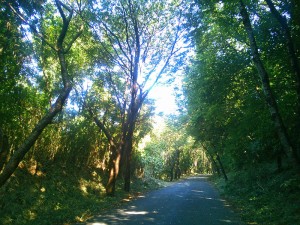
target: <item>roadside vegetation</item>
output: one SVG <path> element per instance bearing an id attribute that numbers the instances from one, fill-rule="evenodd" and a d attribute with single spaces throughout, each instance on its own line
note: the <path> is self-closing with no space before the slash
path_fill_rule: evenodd
<path id="1" fill-rule="evenodd" d="M 300 225 L 300 181 L 299 174 L 295 173 L 295 171 L 288 169 L 279 173 L 276 170 L 276 166 L 268 164 L 257 166 L 244 171 L 236 172 L 232 172 L 228 174 L 229 179 L 226 183 L 223 178 L 215 176 L 211 179 L 221 193 L 222 197 L 226 199 L 236 212 L 241 216 L 242 220 L 248 224 L 267 225 L 282 225 L 287 224 Z"/>
<path id="2" fill-rule="evenodd" d="M 113 209 L 143 194 L 148 191 L 167 186 L 171 181 L 175 181 L 184 175 L 188 175 L 197 172 L 211 169 L 210 164 L 203 151 L 192 146 L 193 142 L 183 131 L 175 130 L 179 122 L 174 123 L 174 117 L 171 117 L 169 122 L 162 122 L 163 126 L 158 127 L 148 134 L 141 146 L 137 148 L 133 155 L 132 164 L 132 179 L 130 192 L 124 191 L 123 188 L 124 183 L 122 173 L 118 179 L 114 197 L 107 196 L 106 190 L 105 186 L 109 178 L 107 169 L 103 168 L 99 163 L 100 159 L 105 160 L 105 156 L 98 155 L 99 158 L 95 158 L 87 165 L 88 160 L 82 155 L 72 158 L 80 167 L 73 164 L 72 161 L 65 161 L 63 157 L 55 160 L 45 160 L 42 165 L 42 157 L 39 162 L 31 160 L 25 160 L 20 164 L 18 169 L 6 184 L 0 189 L 0 207 L 1 211 L 0 216 L 0 223 L 4 225 L 15 224 L 34 224 L 38 225 L 57 224 L 65 225 L 79 222 L 83 222 L 90 218 L 107 210 Z M 91 138 L 91 132 L 88 137 Z M 78 141 L 72 140 L 78 144 Z"/>
<path id="3" fill-rule="evenodd" d="M 0 193 L 1 197 L 0 206 L 1 211 L 0 216 L 0 223 L 4 225 L 15 224 L 45 225 L 54 224 L 66 225 L 78 222 L 83 222 L 95 215 L 100 214 L 104 211 L 117 207 L 148 191 L 164 186 L 164 182 L 153 179 L 134 178 L 132 183 L 133 189 L 129 192 L 122 191 L 122 180 L 119 180 L 116 197 L 107 197 L 105 193 L 105 178 L 101 170 L 93 168 L 76 169 L 72 168 L 63 168 L 53 165 L 52 167 L 46 168 L 47 172 L 41 173 L 39 170 L 37 174 L 31 174 L 27 168 L 19 169 L 11 180 L 10 183 L 3 188 Z"/>
<path id="4" fill-rule="evenodd" d="M 277 1 L 273 0 L 257 1 L 241 0 L 237 1 L 196 1 L 189 17 L 190 26 L 194 28 L 191 34 L 191 38 L 194 42 L 196 51 L 194 59 L 187 70 L 184 82 L 187 109 L 189 133 L 195 140 L 195 144 L 202 147 L 210 158 L 216 177 L 217 185 L 223 194 L 249 224 L 266 224 L 271 225 L 300 224 L 300 210 L 299 206 L 300 192 L 300 159 L 300 125 L 300 94 L 300 66 L 299 62 L 300 56 L 299 1 Z"/>
<path id="5" fill-rule="evenodd" d="M 216 180 L 220 189 L 250 224 L 297 224 L 299 220 L 300 114 L 300 1 L 267 0 L 263 1 L 246 0 L 232 1 L 208 0 L 158 1 L 142 0 L 96 0 L 10 1 L 0 0 L 0 203 L 0 224 L 65 224 L 82 221 L 108 208 L 113 208 L 142 191 L 158 187 L 161 181 L 171 181 L 192 173 L 212 173 L 222 178 Z M 156 85 L 170 85 L 173 81 L 176 87 L 174 91 L 178 107 L 174 115 L 163 116 L 155 110 L 155 101 L 148 96 Z"/>

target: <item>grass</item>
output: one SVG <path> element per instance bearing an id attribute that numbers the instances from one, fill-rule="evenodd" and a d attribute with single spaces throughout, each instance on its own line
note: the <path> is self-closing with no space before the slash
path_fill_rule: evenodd
<path id="1" fill-rule="evenodd" d="M 264 164 L 248 170 L 229 174 L 229 181 L 225 182 L 219 178 L 213 178 L 213 181 L 222 194 L 235 208 L 242 218 L 247 224 L 268 225 L 300 225 L 300 173 L 293 170 L 286 170 L 278 173 L 272 165 L 268 164 Z"/>
<path id="2" fill-rule="evenodd" d="M 25 169 L 18 169 L 15 174 L 10 180 L 10 182 L 0 189 L 0 224 L 4 225 L 9 224 L 23 225 L 27 224 L 34 225 L 46 225 L 50 224 L 65 225 L 71 224 L 77 222 L 84 222 L 95 214 L 99 214 L 103 211 L 117 206 L 133 198 L 140 193 L 148 190 L 157 188 L 162 184 L 150 179 L 149 180 L 135 179 L 132 185 L 132 191 L 128 193 L 122 191 L 122 181 L 118 182 L 119 186 L 117 188 L 116 197 L 106 197 L 105 193 L 103 177 L 100 171 L 89 169 L 78 171 L 67 171 L 61 168 L 52 167 L 47 169 L 47 173 L 31 174 Z"/>
<path id="3" fill-rule="evenodd" d="M 52 166 L 43 172 L 33 173 L 24 168 L 18 169 L 8 184 L 0 189 L 0 224 L 6 225 L 10 224 L 23 225 L 68 225 L 74 223 L 83 222 L 95 215 L 100 214 L 105 210 L 109 210 L 127 202 L 144 192 L 168 185 L 169 183 L 152 179 L 134 179 L 132 185 L 132 189 L 130 193 L 122 192 L 122 180 L 118 181 L 116 196 L 112 198 L 105 196 L 105 190 L 103 185 L 106 180 L 101 170 L 87 168 L 74 170 Z M 214 177 L 212 180 L 223 195 L 241 216 L 242 220 L 248 224 L 257 225 L 300 225 L 300 174 L 292 170 L 285 170 L 280 173 L 276 172 L 274 166 L 267 164 L 263 164 L 248 170 L 228 174 L 229 179 L 226 183 L 223 179 Z"/>

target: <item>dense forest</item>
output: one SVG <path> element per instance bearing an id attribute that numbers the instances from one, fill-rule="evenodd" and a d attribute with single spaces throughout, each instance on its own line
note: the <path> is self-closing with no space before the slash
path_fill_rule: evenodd
<path id="1" fill-rule="evenodd" d="M 143 189 L 152 188 L 162 180 L 169 182 L 194 173 L 215 174 L 212 180 L 248 224 L 300 224 L 300 52 L 300 3 L 296 0 L 267 0 L 261 1 L 245 0 L 227 1 L 173 0 L 117 0 L 113 1 L 99 0 L 0 0 L 0 215 L 0 224 L 66 224 L 83 221 L 103 209 L 116 206 L 126 194 L 133 195 Z M 155 87 L 173 85 L 176 80 L 174 92 L 178 108 L 173 114 L 158 113 L 150 94 Z"/>

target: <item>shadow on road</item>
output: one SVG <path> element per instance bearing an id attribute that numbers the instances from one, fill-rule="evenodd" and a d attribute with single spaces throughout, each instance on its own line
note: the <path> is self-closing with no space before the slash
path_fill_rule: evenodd
<path id="1" fill-rule="evenodd" d="M 207 181 L 208 176 L 204 176 L 200 176 L 190 177 L 175 183 L 172 185 L 159 190 L 153 191 L 125 205 L 120 208 L 95 217 L 87 222 L 86 225 L 132 225 L 143 224 L 148 225 L 152 224 L 171 225 L 239 225 L 243 224 L 240 220 L 230 209 L 220 197 L 216 191 Z"/>

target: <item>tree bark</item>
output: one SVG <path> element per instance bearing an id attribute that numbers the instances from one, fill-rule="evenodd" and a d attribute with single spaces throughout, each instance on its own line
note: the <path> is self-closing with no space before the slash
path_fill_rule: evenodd
<path id="1" fill-rule="evenodd" d="M 133 147 L 133 139 L 136 122 L 139 112 L 139 111 L 142 106 L 145 97 L 137 95 L 137 81 L 136 79 L 133 83 L 131 92 L 131 103 L 129 107 L 129 112 L 127 116 L 127 119 L 126 124 L 124 127 L 123 133 L 124 141 L 124 162 L 125 166 L 124 183 L 124 191 L 128 192 L 130 191 L 131 175 L 131 158 Z M 136 77 L 137 79 L 137 74 Z"/>
<path id="2" fill-rule="evenodd" d="M 124 183 L 124 190 L 128 192 L 130 191 L 131 175 L 131 158 L 133 147 L 133 139 L 136 122 L 138 115 L 146 96 L 138 96 L 137 98 L 137 92 L 136 85 L 137 87 L 137 82 L 136 82 L 132 89 L 133 89 L 132 94 L 132 101 L 130 105 L 129 110 L 128 118 L 126 124 L 126 125 L 123 131 L 124 137 L 124 162 L 125 166 Z"/>
<path id="3" fill-rule="evenodd" d="M 122 154 L 121 149 L 122 147 L 122 143 L 117 144 L 113 137 L 103 123 L 98 119 L 96 115 L 94 115 L 91 108 L 87 108 L 90 115 L 93 119 L 95 123 L 101 131 L 103 131 L 105 135 L 108 140 L 110 146 L 110 150 L 109 167 L 109 176 L 108 181 L 106 185 L 106 195 L 111 197 L 115 195 L 115 187 L 120 168 L 120 163 Z"/>
<path id="4" fill-rule="evenodd" d="M 269 75 L 266 70 L 261 60 L 260 55 L 258 51 L 258 47 L 256 42 L 251 24 L 248 13 L 244 4 L 242 0 L 240 0 L 240 13 L 242 17 L 243 23 L 248 36 L 250 42 L 250 46 L 254 65 L 255 65 L 261 80 L 263 92 L 265 96 L 265 99 L 267 103 L 275 128 L 281 144 L 283 147 L 284 151 L 288 154 L 292 153 L 294 160 L 298 163 L 300 162 L 298 156 L 296 149 L 292 145 L 281 116 L 279 111 L 278 106 L 273 94 L 270 86 Z"/>
<path id="5" fill-rule="evenodd" d="M 116 180 L 119 173 L 119 167 L 120 163 L 121 155 L 120 151 L 117 149 L 115 148 L 111 150 L 112 153 L 110 157 L 109 168 L 109 178 L 106 187 L 106 192 L 107 196 L 114 196 L 115 194 L 115 192 Z"/>
<path id="6" fill-rule="evenodd" d="M 174 178 L 174 166 L 173 164 L 170 170 L 170 182 L 172 182 Z"/>
<path id="7" fill-rule="evenodd" d="M 129 122 L 128 126 L 129 126 L 127 134 L 125 139 L 124 150 L 124 156 L 125 162 L 124 160 L 125 165 L 124 184 L 124 191 L 128 192 L 130 191 L 131 177 L 131 158 L 133 146 L 133 135 L 135 127 L 136 120 L 136 116 L 137 112 L 132 112 L 133 115 L 129 115 Z"/>
<path id="8" fill-rule="evenodd" d="M 175 169 L 174 167 L 175 171 L 174 178 L 177 179 L 181 178 L 180 177 L 180 151 L 177 149 L 175 152 Z"/>
<path id="9" fill-rule="evenodd" d="M 224 177 L 225 181 L 228 181 L 228 178 L 222 163 L 220 158 L 219 154 L 216 154 L 217 160 L 220 166 L 221 171 Z"/>
<path id="10" fill-rule="evenodd" d="M 218 165 L 215 160 L 213 156 L 204 145 L 205 144 L 201 144 L 203 148 L 207 153 L 211 159 L 213 167 L 215 170 L 216 171 L 217 171 L 218 176 L 221 176 L 220 170 Z"/>
<path id="11" fill-rule="evenodd" d="M 213 168 L 214 166 L 214 171 L 216 171 L 219 177 L 221 176 L 220 169 L 214 158 L 212 154 L 209 153 L 210 159 L 211 157 Z"/>
<path id="12" fill-rule="evenodd" d="M 4 133 L 3 135 L 1 128 L 0 130 L 0 173 L 3 168 L 8 158 L 9 152 L 9 145 L 8 138 Z"/>

